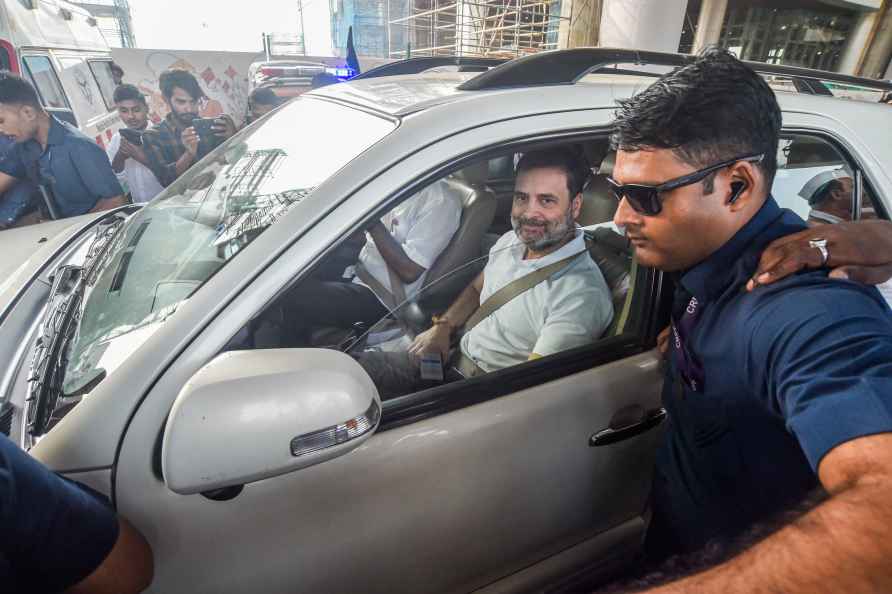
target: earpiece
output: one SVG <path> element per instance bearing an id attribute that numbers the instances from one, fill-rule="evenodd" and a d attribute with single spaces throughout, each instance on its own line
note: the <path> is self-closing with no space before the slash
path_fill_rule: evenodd
<path id="1" fill-rule="evenodd" d="M 731 191 L 730 196 L 728 200 L 728 204 L 733 204 L 740 196 L 747 187 L 746 183 L 742 181 L 734 182 L 730 183 Z"/>

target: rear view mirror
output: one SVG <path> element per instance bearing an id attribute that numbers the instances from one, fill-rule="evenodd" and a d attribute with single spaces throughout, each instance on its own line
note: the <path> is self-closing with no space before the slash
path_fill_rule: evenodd
<path id="1" fill-rule="evenodd" d="M 162 468 L 165 482 L 171 490 L 184 495 L 262 480 L 313 465 L 349 452 L 373 434 L 380 418 L 380 399 L 372 380 L 354 359 L 339 351 L 320 349 L 275 349 L 223 353 L 199 370 L 180 392 L 167 420 L 162 448 Z"/>

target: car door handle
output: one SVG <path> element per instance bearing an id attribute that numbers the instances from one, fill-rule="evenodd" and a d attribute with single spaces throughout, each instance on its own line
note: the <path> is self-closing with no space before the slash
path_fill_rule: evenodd
<path id="1" fill-rule="evenodd" d="M 636 405 L 632 407 L 628 407 L 620 411 L 615 415 L 610 427 L 593 434 L 590 438 L 589 445 L 595 447 L 608 445 L 637 436 L 657 426 L 664 421 L 668 414 L 665 408 L 658 408 L 645 414 L 642 407 Z M 641 412 L 637 415 L 637 420 L 622 423 L 618 426 L 614 423 L 618 418 L 627 419 L 636 412 Z"/>

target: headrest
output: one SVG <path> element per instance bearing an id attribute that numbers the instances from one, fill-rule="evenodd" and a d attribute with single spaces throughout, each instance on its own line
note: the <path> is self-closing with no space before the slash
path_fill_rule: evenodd
<path id="1" fill-rule="evenodd" d="M 604 157 L 599 166 L 597 173 L 600 175 L 608 176 L 612 174 L 615 165 L 616 155 L 616 150 L 610 150 Z"/>
<path id="2" fill-rule="evenodd" d="M 485 183 L 489 176 L 489 160 L 483 160 L 474 163 L 456 172 L 455 177 L 467 184 L 472 185 L 480 185 Z"/>

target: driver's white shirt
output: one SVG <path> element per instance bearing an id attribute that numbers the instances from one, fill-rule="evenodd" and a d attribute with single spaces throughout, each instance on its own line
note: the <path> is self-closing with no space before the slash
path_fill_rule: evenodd
<path id="1" fill-rule="evenodd" d="M 426 280 L 428 270 L 447 246 L 460 225 L 462 210 L 461 200 L 445 181 L 439 180 L 406 200 L 382 218 L 382 222 L 410 259 L 426 270 L 415 282 L 404 286 L 406 297 L 412 297 Z M 367 240 L 358 258 L 370 275 L 393 293 L 387 266 L 371 237 L 367 233 Z M 353 282 L 364 285 L 359 279 L 354 277 Z"/>
<path id="2" fill-rule="evenodd" d="M 534 353 L 543 356 L 592 343 L 600 337 L 610 324 L 614 315 L 611 294 L 600 270 L 588 254 L 582 253 L 565 268 L 506 303 L 482 321 L 463 337 L 461 343 L 462 352 L 487 373 L 524 362 Z M 558 250 L 539 259 L 524 260 L 526 249 L 512 230 L 502 236 L 492 248 L 484 273 L 483 289 L 480 298 L 481 304 L 507 284 L 540 268 L 586 250 L 583 233 L 578 229 L 576 237 Z"/>

